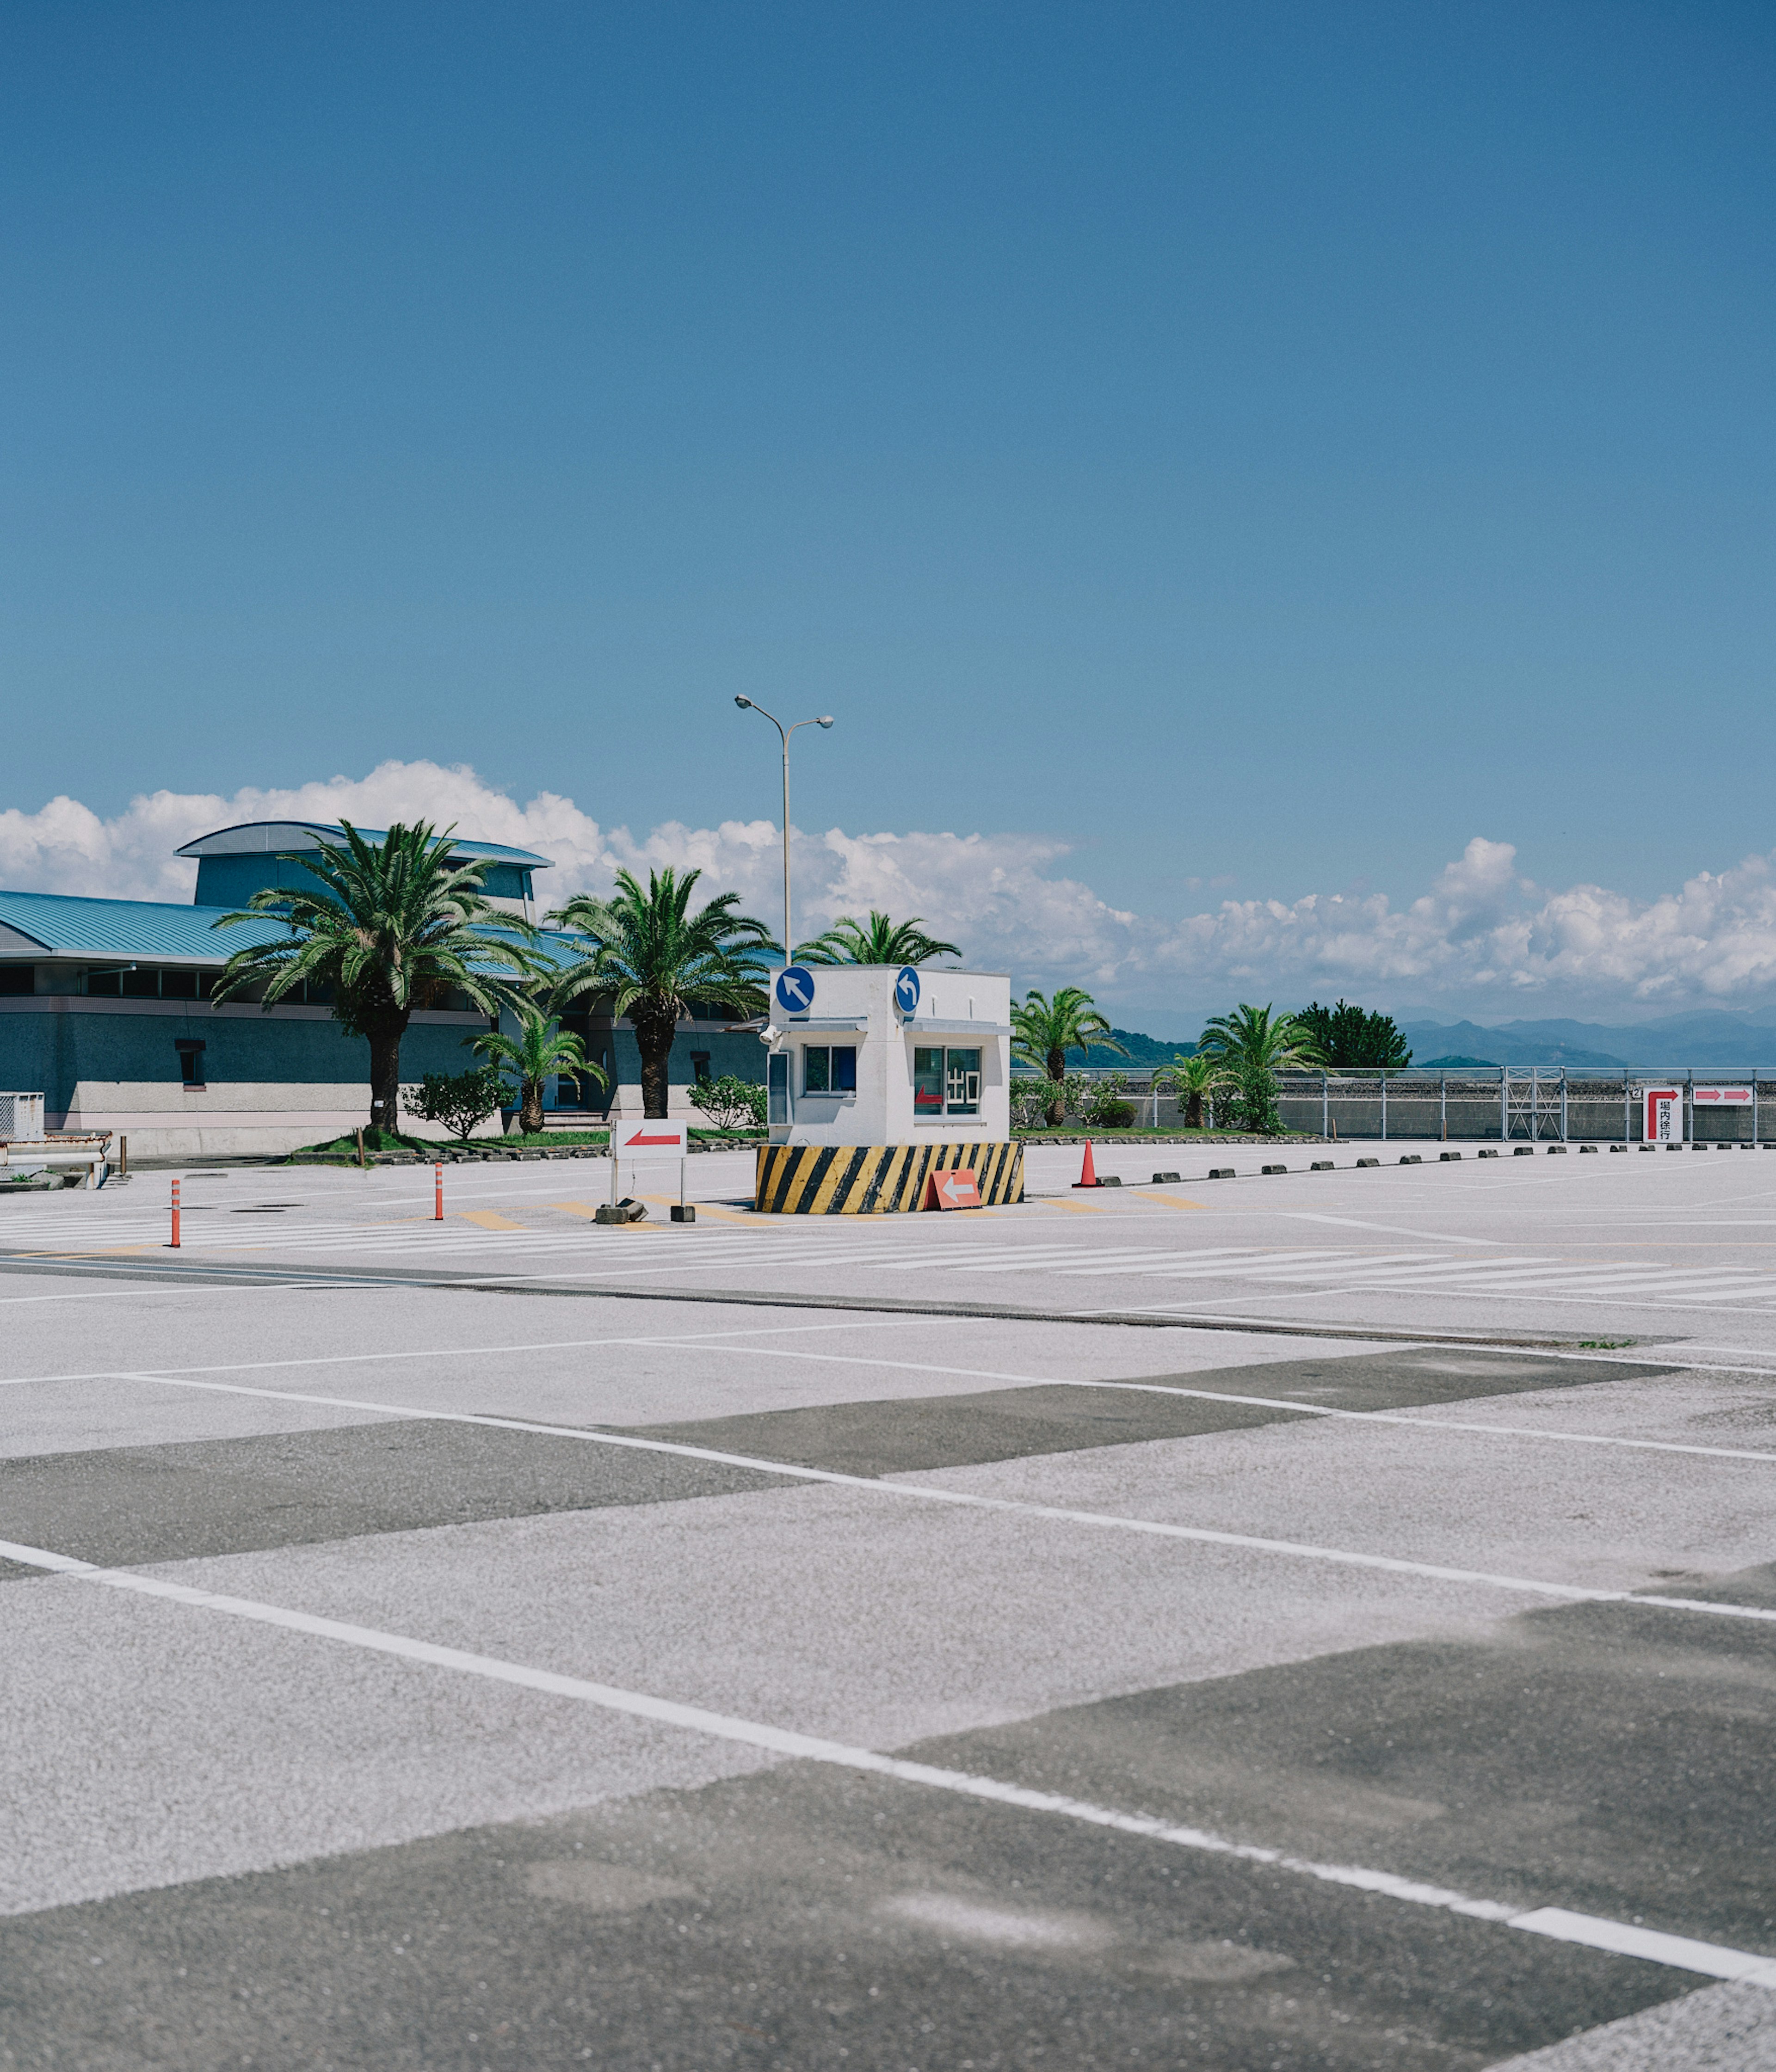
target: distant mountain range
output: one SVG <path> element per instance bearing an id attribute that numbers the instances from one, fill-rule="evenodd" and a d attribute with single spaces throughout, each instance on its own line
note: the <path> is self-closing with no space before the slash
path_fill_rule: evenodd
<path id="1" fill-rule="evenodd" d="M 1593 1024 L 1568 1019 L 1515 1022 L 1490 1028 L 1467 1021 L 1447 1025 L 1426 1020 L 1403 1022 L 1399 1025 L 1412 1052 L 1414 1066 L 1454 1070 L 1468 1066 L 1529 1065 L 1604 1067 L 1626 1064 L 1659 1068 L 1776 1067 L 1776 1007 L 1750 1011 L 1700 1010 L 1629 1026 Z M 1123 1064 L 1147 1069 L 1194 1050 L 1195 1037 L 1165 1041 L 1119 1028 L 1112 1032 L 1128 1052 L 1126 1059 L 1095 1048 L 1088 1063 L 1097 1067 Z M 1068 1056 L 1070 1067 L 1088 1062 L 1080 1052 Z"/>
<path id="2" fill-rule="evenodd" d="M 1490 1029 L 1466 1021 L 1449 1026 L 1422 1020 L 1400 1024 L 1417 1065 L 1431 1065 L 1453 1060 L 1494 1064 L 1597 1067 L 1614 1066 L 1736 1067 L 1776 1064 L 1776 1009 L 1748 1013 L 1720 1009 L 1692 1012 L 1627 1026 L 1593 1024 L 1570 1020 L 1519 1021 Z"/>

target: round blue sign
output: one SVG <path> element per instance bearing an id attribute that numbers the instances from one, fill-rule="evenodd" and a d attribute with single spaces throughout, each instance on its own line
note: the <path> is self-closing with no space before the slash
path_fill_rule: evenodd
<path id="1" fill-rule="evenodd" d="M 915 1012 L 919 1000 L 921 989 L 919 974 L 915 967 L 908 966 L 902 968 L 898 975 L 894 989 L 896 1004 L 903 1013 L 911 1016 Z"/>
<path id="2" fill-rule="evenodd" d="M 814 998 L 815 984 L 811 972 L 804 968 L 792 965 L 780 972 L 775 982 L 775 991 L 779 1005 L 790 1014 L 806 1013 L 811 1007 Z"/>

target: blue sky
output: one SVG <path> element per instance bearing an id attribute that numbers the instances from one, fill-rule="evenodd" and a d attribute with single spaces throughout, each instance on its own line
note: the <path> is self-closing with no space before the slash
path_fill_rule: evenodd
<path id="1" fill-rule="evenodd" d="M 717 8 L 93 6 L 10 10 L 0 64 L 0 680 L 9 716 L 0 805 L 28 818 L 62 793 L 108 822 L 144 791 L 232 796 L 409 763 L 470 764 L 500 794 L 564 793 L 602 828 L 707 828 L 775 814 L 774 737 L 731 696 L 841 721 L 799 754 L 796 820 L 805 829 L 990 837 L 1161 931 L 1222 902 L 1432 897 L 1472 840 L 1510 849 L 1517 905 L 1591 884 L 1633 909 L 1776 844 L 1762 779 L 1774 665 L 1776 16 L 1762 6 Z M 1459 985 L 1405 964 L 1294 966 L 1234 947 L 1212 970 L 1087 963 L 1120 1011 L 1161 1021 L 1220 1005 L 1220 989 L 1362 985 L 1397 1005 L 1501 1009 L 1483 957 Z M 1704 974 L 1543 976 L 1530 1013 L 1766 999 L 1776 985 L 1776 929 L 1765 955 Z M 908 894 L 968 908 L 955 877 Z"/>

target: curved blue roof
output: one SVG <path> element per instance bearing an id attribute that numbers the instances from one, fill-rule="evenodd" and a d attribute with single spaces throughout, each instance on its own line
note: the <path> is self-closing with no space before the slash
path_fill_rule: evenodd
<path id="1" fill-rule="evenodd" d="M 342 826 L 288 820 L 278 820 L 236 824 L 194 839 L 175 853 L 182 857 L 245 853 L 265 853 L 315 847 L 319 841 L 343 844 L 345 832 Z M 553 859 L 520 849 L 458 837 L 453 833 L 448 841 L 450 856 L 501 861 L 534 868 L 552 868 Z M 385 841 L 387 831 L 360 828 L 356 831 L 373 845 Z"/>

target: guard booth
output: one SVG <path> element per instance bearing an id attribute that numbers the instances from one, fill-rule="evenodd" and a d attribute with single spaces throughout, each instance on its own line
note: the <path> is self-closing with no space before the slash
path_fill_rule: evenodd
<path id="1" fill-rule="evenodd" d="M 767 1027 L 769 1144 L 758 1153 L 756 1207 L 776 1213 L 887 1214 L 968 1199 L 968 1187 L 933 1176 L 971 1174 L 980 1205 L 1022 1200 L 1022 1147 L 1010 1141 L 1010 986 L 1008 975 L 900 966 L 791 966 L 773 974 Z"/>

